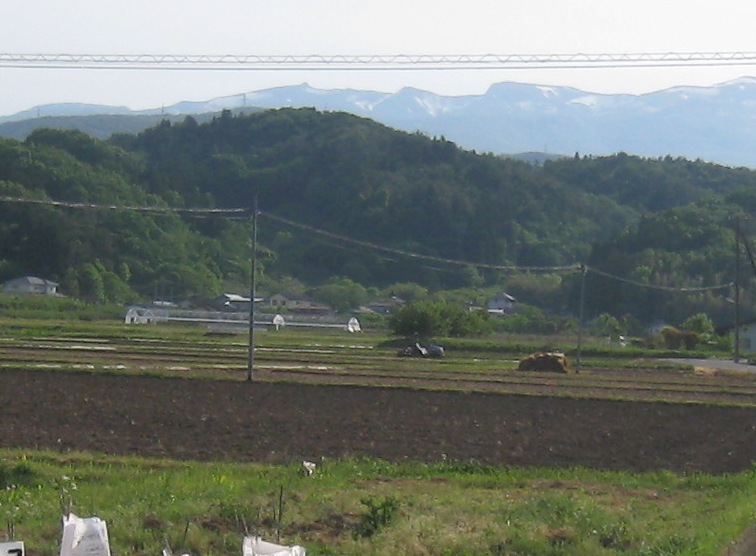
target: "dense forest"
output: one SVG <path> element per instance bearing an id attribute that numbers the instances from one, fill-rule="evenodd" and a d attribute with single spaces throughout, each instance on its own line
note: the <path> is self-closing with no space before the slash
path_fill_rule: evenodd
<path id="1" fill-rule="evenodd" d="M 180 124 L 166 121 L 137 135 L 118 134 L 104 141 L 74 130 L 35 130 L 24 141 L 0 140 L 0 281 L 26 274 L 56 280 L 65 294 L 95 301 L 129 302 L 154 298 L 209 298 L 223 291 L 244 291 L 249 281 L 252 208 L 257 203 L 257 277 L 264 294 L 291 287 L 323 288 L 331 283 L 352 283 L 384 293 L 412 284 L 429 291 L 462 289 L 471 299 L 476 291 L 508 291 L 522 301 L 550 312 L 576 314 L 581 283 L 580 265 L 587 265 L 584 305 L 589 316 L 607 313 L 644 322 L 681 320 L 702 310 L 721 322 L 729 317 L 731 289 L 706 289 L 735 281 L 735 220 L 741 223 L 744 262 L 750 254 L 748 217 L 756 208 L 756 171 L 676 158 L 643 159 L 621 153 L 608 157 L 576 156 L 548 161 L 541 166 L 490 154 L 461 150 L 448 140 L 395 131 L 369 120 L 341 113 L 323 113 L 310 109 L 283 109 L 236 116 L 227 111 L 203 124 L 188 116 Z M 746 298 L 753 271 L 745 261 L 741 278 Z M 247 209 L 247 212 L 212 212 L 208 209 Z"/>

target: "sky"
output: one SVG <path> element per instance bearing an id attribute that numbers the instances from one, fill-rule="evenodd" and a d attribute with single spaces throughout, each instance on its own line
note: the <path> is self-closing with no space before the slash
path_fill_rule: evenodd
<path id="1" fill-rule="evenodd" d="M 756 52 L 756 2 L 741 0 L 469 0 L 70 0 L 0 0 L 0 54 L 252 55 L 271 56 L 339 55 L 572 54 L 687 52 Z M 677 86 L 709 86 L 756 73 L 756 65 L 730 67 L 622 68 L 422 71 L 295 71 L 287 69 L 234 71 L 181 71 L 122 69 L 115 70 L 74 68 L 58 69 L 0 67 L 0 115 L 8 115 L 40 105 L 69 102 L 123 106 L 136 110 L 166 106 L 182 101 L 202 101 L 280 86 L 306 83 L 320 89 L 352 89 L 392 92 L 410 86 L 443 95 L 483 94 L 492 84 L 506 81 L 575 87 L 589 92 L 642 94 Z"/>

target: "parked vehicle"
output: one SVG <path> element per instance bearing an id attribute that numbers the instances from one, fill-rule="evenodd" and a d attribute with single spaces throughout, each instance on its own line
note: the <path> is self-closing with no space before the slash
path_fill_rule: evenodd
<path id="1" fill-rule="evenodd" d="M 405 357 L 439 358 L 440 358 L 445 356 L 444 348 L 442 346 L 434 344 L 430 344 L 426 346 L 421 345 L 419 342 L 415 342 L 414 344 L 398 351 L 396 356 Z"/>

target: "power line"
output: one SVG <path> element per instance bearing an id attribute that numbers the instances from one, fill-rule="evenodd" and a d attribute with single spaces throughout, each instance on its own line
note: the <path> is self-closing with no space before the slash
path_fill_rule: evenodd
<path id="1" fill-rule="evenodd" d="M 281 223 L 317 234 L 370 248 L 376 250 L 421 260 L 464 266 L 497 270 L 529 272 L 582 272 L 583 270 L 638 287 L 663 291 L 691 293 L 717 290 L 733 287 L 733 282 L 725 284 L 703 287 L 679 287 L 649 284 L 631 280 L 618 276 L 584 265 L 576 264 L 564 266 L 528 266 L 487 264 L 418 254 L 413 252 L 399 249 L 391 248 L 333 233 L 267 213 L 258 213 L 280 223 Z"/>
<path id="2" fill-rule="evenodd" d="M 680 287 L 650 284 L 635 281 L 608 273 L 585 265 L 577 264 L 558 266 L 527 266 L 481 263 L 421 254 L 406 250 L 393 248 L 327 231 L 265 212 L 248 208 L 228 208 L 224 209 L 151 206 L 106 205 L 87 203 L 68 202 L 45 199 L 33 199 L 5 196 L 0 196 L 0 202 L 44 205 L 76 209 L 111 210 L 120 210 L 159 213 L 184 213 L 194 215 L 204 215 L 227 216 L 233 218 L 255 214 L 266 217 L 273 221 L 328 238 L 379 251 L 422 261 L 514 272 L 592 272 L 607 278 L 642 288 L 671 292 L 693 293 L 719 290 L 732 287 L 734 283 L 730 283 L 704 287 Z"/>
<path id="3" fill-rule="evenodd" d="M 107 205 L 90 203 L 58 201 L 46 199 L 36 199 L 2 196 L 0 196 L 0 202 L 6 202 L 24 204 L 35 204 L 78 209 L 109 210 L 120 210 L 140 212 L 159 213 L 178 213 L 204 215 L 226 215 L 230 216 L 247 215 L 251 213 L 251 209 L 245 208 L 230 208 L 226 209 L 216 208 L 190 208 L 159 206 Z"/>
<path id="4" fill-rule="evenodd" d="M 350 70 L 372 71 L 381 70 L 458 70 L 559 69 L 641 67 L 721 66 L 756 65 L 756 52 L 740 51 L 721 52 L 711 51 L 705 52 L 685 52 L 588 53 L 512 54 L 386 54 L 353 55 L 335 54 L 287 55 L 227 54 L 219 55 L 197 54 L 145 54 L 47 53 L 0 53 L 0 67 L 30 69 L 182 70 L 222 70 L 226 71 L 293 70 L 333 71 Z"/>
<path id="5" fill-rule="evenodd" d="M 662 291 L 691 293 L 711 291 L 733 287 L 734 282 L 712 286 L 696 287 L 680 287 L 649 284 L 632 280 L 618 276 L 590 267 L 586 267 L 586 270 L 602 276 L 608 278 L 635 286 L 643 288 Z"/>
<path id="6" fill-rule="evenodd" d="M 576 264 L 564 266 L 527 266 L 501 265 L 473 262 L 421 254 L 401 249 L 388 247 L 370 242 L 359 240 L 346 236 L 325 231 L 317 228 L 268 213 L 260 212 L 259 214 L 275 221 L 310 232 L 375 250 L 420 260 L 462 266 L 470 266 L 487 269 L 513 271 L 567 271 L 580 272 L 580 265 Z"/>

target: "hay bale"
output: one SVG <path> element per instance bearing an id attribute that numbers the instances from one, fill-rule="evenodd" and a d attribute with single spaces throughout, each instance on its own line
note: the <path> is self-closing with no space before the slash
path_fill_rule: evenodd
<path id="1" fill-rule="evenodd" d="M 564 354 L 556 352 L 538 352 L 530 355 L 520 360 L 517 370 L 535 372 L 551 372 L 565 374 L 571 374 L 572 372 L 567 358 Z"/>
<path id="2" fill-rule="evenodd" d="M 694 332 L 690 331 L 683 331 L 671 326 L 665 326 L 660 332 L 667 350 L 668 349 L 678 350 L 684 347 L 687 350 L 691 350 L 695 349 L 699 341 L 698 335 Z"/>

